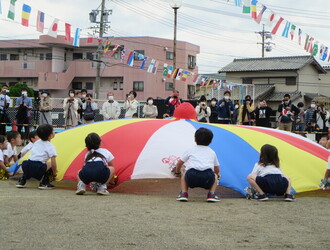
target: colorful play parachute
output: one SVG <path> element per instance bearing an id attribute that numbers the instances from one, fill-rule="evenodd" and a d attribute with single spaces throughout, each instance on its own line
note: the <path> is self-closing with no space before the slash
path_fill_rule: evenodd
<path id="1" fill-rule="evenodd" d="M 98 133 L 102 139 L 102 146 L 112 152 L 115 157 L 114 163 L 118 177 L 118 183 L 133 179 L 154 178 L 174 178 L 171 174 L 171 168 L 186 149 L 194 145 L 194 132 L 201 126 L 212 130 L 215 138 L 210 146 L 217 154 L 220 164 L 221 178 L 219 184 L 244 194 L 244 188 L 248 185 L 246 178 L 259 158 L 259 150 L 265 143 L 278 147 L 281 167 L 285 173 L 291 177 L 293 189 L 298 192 L 318 189 L 318 185 L 324 174 L 329 152 L 320 146 L 300 136 L 282 131 L 258 127 L 227 125 L 221 125 L 200 123 L 189 119 L 174 119 L 170 120 L 148 119 L 123 119 L 118 120 L 99 122 L 81 126 L 60 133 L 51 141 L 57 147 L 58 179 L 67 179 L 76 180 L 77 171 L 82 168 L 86 150 L 84 142 L 86 135 L 92 132 Z"/>

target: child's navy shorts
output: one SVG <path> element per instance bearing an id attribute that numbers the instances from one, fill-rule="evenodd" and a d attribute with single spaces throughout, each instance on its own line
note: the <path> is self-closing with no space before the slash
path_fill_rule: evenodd
<path id="1" fill-rule="evenodd" d="M 287 179 L 280 174 L 271 174 L 263 177 L 259 176 L 256 177 L 256 182 L 258 185 L 263 191 L 264 192 L 270 194 L 274 194 L 279 196 L 285 194 L 289 184 Z"/>
<path id="2" fill-rule="evenodd" d="M 39 161 L 24 160 L 22 164 L 22 171 L 23 169 L 24 177 L 27 179 L 34 178 L 40 181 L 45 174 L 47 170 L 47 166 L 46 164 Z"/>
<path id="3" fill-rule="evenodd" d="M 215 181 L 215 175 L 211 168 L 203 171 L 201 171 L 194 169 L 189 169 L 185 174 L 185 179 L 187 183 L 190 188 L 200 187 L 206 189 L 210 189 L 214 183 Z"/>
<path id="4" fill-rule="evenodd" d="M 110 176 L 110 168 L 106 167 L 103 161 L 94 161 L 92 162 L 87 162 L 79 173 L 79 177 L 81 181 L 82 181 L 87 185 L 91 182 L 97 182 L 103 184 L 107 182 Z"/>

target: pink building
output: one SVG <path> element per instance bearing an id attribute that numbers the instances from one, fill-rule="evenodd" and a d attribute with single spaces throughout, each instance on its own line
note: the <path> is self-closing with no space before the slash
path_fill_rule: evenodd
<path id="1" fill-rule="evenodd" d="M 0 40 L 0 84 L 12 85 L 18 82 L 25 83 L 36 90 L 43 89 L 49 89 L 53 97 L 66 97 L 69 89 L 80 89 L 85 88 L 92 94 L 95 90 L 96 68 L 97 63 L 94 61 L 99 42 L 95 38 L 93 43 L 88 43 L 86 39 L 81 39 L 79 48 L 72 46 L 72 42 L 65 41 L 64 36 L 52 37 L 43 35 L 37 40 Z M 101 65 L 101 76 L 100 99 L 105 99 L 107 92 L 112 91 L 117 99 L 122 100 L 129 91 L 134 90 L 138 93 L 137 100 L 146 100 L 149 96 L 165 98 L 172 93 L 173 79 L 162 76 L 163 64 L 173 65 L 173 41 L 154 37 L 122 37 L 118 38 L 109 38 L 113 45 L 121 45 L 119 50 L 110 58 L 101 58 L 106 63 Z M 198 69 L 196 65 L 196 56 L 199 52 L 199 46 L 185 42 L 177 41 L 177 67 L 191 72 L 198 73 Z M 120 53 L 121 49 L 133 50 L 160 62 L 157 73 L 153 74 L 139 68 L 143 60 L 134 59 L 134 67 L 131 67 L 120 61 Z M 189 76 L 186 82 L 176 80 L 176 88 L 184 99 L 194 97 L 195 87 L 193 83 L 193 77 Z M 145 68 L 149 67 L 149 59 Z"/>

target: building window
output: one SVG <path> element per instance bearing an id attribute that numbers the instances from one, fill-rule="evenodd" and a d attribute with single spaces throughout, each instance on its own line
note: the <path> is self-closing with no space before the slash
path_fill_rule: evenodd
<path id="1" fill-rule="evenodd" d="M 244 77 L 242 80 L 242 83 L 245 84 L 252 84 L 253 79 L 248 77 Z"/>
<path id="2" fill-rule="evenodd" d="M 19 60 L 19 54 L 10 54 L 10 60 Z"/>
<path id="3" fill-rule="evenodd" d="M 123 82 L 120 82 L 119 87 L 120 90 L 123 90 Z"/>
<path id="4" fill-rule="evenodd" d="M 196 65 L 196 57 L 191 55 L 188 55 L 188 68 L 190 69 L 194 69 Z"/>
<path id="5" fill-rule="evenodd" d="M 134 81 L 133 84 L 133 90 L 136 91 L 144 91 L 144 82 L 142 81 Z"/>
<path id="6" fill-rule="evenodd" d="M 94 55 L 93 52 L 87 52 L 86 54 L 86 58 L 90 60 L 93 60 L 94 59 Z"/>
<path id="7" fill-rule="evenodd" d="M 83 59 L 83 53 L 73 53 L 73 60 L 76 60 Z"/>
<path id="8" fill-rule="evenodd" d="M 81 90 L 82 88 L 82 82 L 72 82 L 72 88 L 76 90 Z"/>
<path id="9" fill-rule="evenodd" d="M 43 53 L 41 53 L 40 55 L 39 53 L 39 58 L 40 60 L 44 60 L 45 58 Z"/>
<path id="10" fill-rule="evenodd" d="M 27 69 L 28 67 L 28 65 L 25 61 L 23 64 L 23 69 Z"/>
<path id="11" fill-rule="evenodd" d="M 134 60 L 142 60 L 145 58 L 141 56 L 142 55 L 144 56 L 144 50 L 135 50 L 134 56 Z M 140 53 L 141 55 L 139 56 Z"/>
<path id="12" fill-rule="evenodd" d="M 52 53 L 46 53 L 46 57 L 45 55 L 46 60 L 52 60 Z"/>
<path id="13" fill-rule="evenodd" d="M 166 91 L 171 90 L 169 91 L 173 90 L 173 83 L 171 82 L 165 82 L 165 89 Z"/>
<path id="14" fill-rule="evenodd" d="M 118 88 L 118 83 L 116 82 L 114 82 L 113 86 L 113 90 L 117 90 Z"/>
<path id="15" fill-rule="evenodd" d="M 166 52 L 166 59 L 169 60 L 173 60 L 174 57 L 174 53 L 172 52 Z"/>
<path id="16" fill-rule="evenodd" d="M 296 85 L 296 77 L 286 77 L 285 80 L 285 84 L 288 85 Z"/>
<path id="17" fill-rule="evenodd" d="M 89 90 L 93 90 L 93 82 L 86 82 L 86 89 Z"/>
<path id="18" fill-rule="evenodd" d="M 7 54 L 0 54 L 0 61 L 4 61 L 7 60 Z"/>

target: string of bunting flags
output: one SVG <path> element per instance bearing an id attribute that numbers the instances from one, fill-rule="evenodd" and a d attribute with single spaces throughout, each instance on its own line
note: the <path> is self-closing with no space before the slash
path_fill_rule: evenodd
<path id="1" fill-rule="evenodd" d="M 272 10 L 266 6 L 262 4 L 258 4 L 258 0 L 233 0 L 235 6 L 242 7 L 242 12 L 245 14 L 251 14 L 251 18 L 255 20 L 259 25 L 263 19 L 265 19 L 265 24 L 272 29 L 271 33 L 275 35 L 282 29 L 282 37 L 294 40 L 298 43 L 299 46 L 304 46 L 304 50 L 317 58 L 317 54 L 320 60 L 330 62 L 330 58 L 329 47 L 321 43 L 316 39 L 312 36 L 306 33 L 300 28 L 296 25 L 288 20 L 285 19 L 277 13 Z M 267 13 L 267 17 L 264 18 L 265 13 Z M 301 42 L 305 40 L 305 43 Z M 226 1 L 230 2 L 231 0 Z M 305 37 L 305 39 L 302 38 Z"/>

